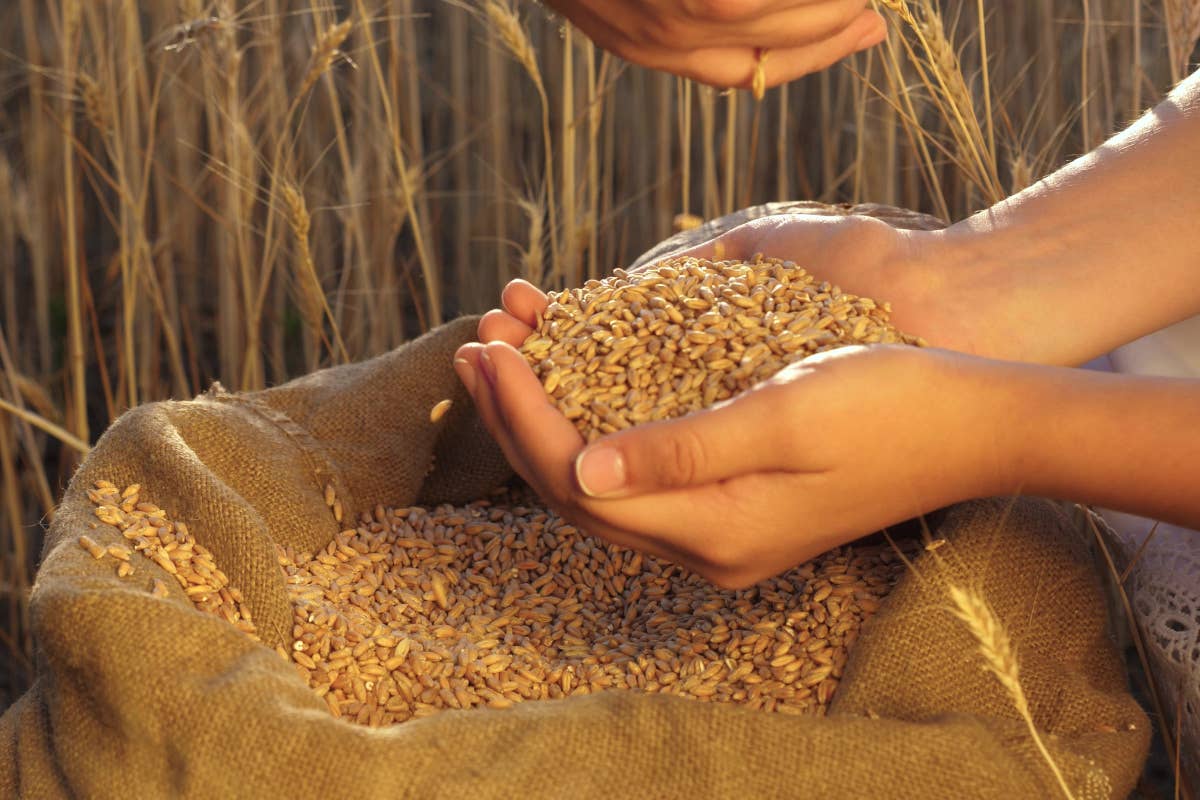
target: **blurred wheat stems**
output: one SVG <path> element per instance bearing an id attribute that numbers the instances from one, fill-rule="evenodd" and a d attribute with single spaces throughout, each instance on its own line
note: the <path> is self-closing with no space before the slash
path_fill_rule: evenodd
<path id="1" fill-rule="evenodd" d="M 952 137 L 961 155 L 945 151 L 967 180 L 978 188 L 989 203 L 999 202 L 1007 196 L 997 175 L 993 140 L 985 136 L 974 110 L 975 104 L 953 45 L 947 35 L 941 14 L 931 0 L 917 0 L 918 18 L 906 0 L 877 0 L 891 11 L 914 33 L 921 48 L 920 55 L 903 35 L 900 40 L 919 79 L 942 116 L 948 123 Z M 906 95 L 909 91 L 906 81 L 900 80 L 894 84 Z M 983 63 L 984 85 L 990 88 L 987 63 Z M 990 119 L 991 104 L 989 100 L 986 105 Z M 985 26 L 982 17 L 978 23 L 981 29 Z M 928 138 L 928 133 L 922 128 L 920 134 Z"/>
<path id="2" fill-rule="evenodd" d="M 1138 618 L 1125 587 L 1125 582 L 1157 528 L 1156 523 L 1124 571 L 1118 570 L 1106 537 L 1101 531 L 1089 509 L 1081 508 L 1110 578 L 1120 600 L 1132 640 L 1141 666 L 1155 714 L 1160 721 L 1156 727 L 1161 737 L 1175 772 L 1175 797 L 1187 796 L 1188 790 L 1182 777 L 1180 752 L 1181 744 L 1180 735 L 1169 730 L 1162 692 L 1155 678 Z"/>
<path id="3" fill-rule="evenodd" d="M 82 455 L 88 454 L 92 447 L 85 441 L 59 425 L 37 414 L 21 408 L 0 397 L 0 409 L 30 424 L 60 441 Z"/>
<path id="4" fill-rule="evenodd" d="M 559 282 L 562 276 L 559 271 L 559 257 L 560 253 L 555 192 L 554 161 L 549 98 L 535 52 L 527 32 L 515 10 L 508 4 L 508 0 L 484 0 L 483 16 L 493 27 L 505 47 L 531 80 L 540 99 L 544 162 L 544 171 L 541 194 L 544 198 L 550 244 L 551 264 L 551 281 Z M 543 271 L 528 277 L 536 285 L 543 285 L 547 279 Z"/>

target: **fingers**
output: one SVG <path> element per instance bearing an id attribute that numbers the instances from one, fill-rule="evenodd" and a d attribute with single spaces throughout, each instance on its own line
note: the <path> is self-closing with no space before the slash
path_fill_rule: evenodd
<path id="1" fill-rule="evenodd" d="M 456 370 L 478 369 L 480 373 L 472 381 L 476 388 L 472 393 L 479 412 L 511 464 L 528 484 L 549 504 L 570 511 L 572 519 L 591 533 L 627 547 L 632 547 L 696 569 L 701 566 L 686 548 L 674 546 L 652 535 L 637 533 L 641 528 L 624 529 L 594 516 L 575 503 L 571 466 L 584 442 L 574 425 L 555 408 L 520 353 L 505 344 L 493 343 L 486 346 L 475 344 L 463 346 L 456 364 Z M 647 519 L 647 511 L 643 509 L 629 515 L 632 520 Z"/>
<path id="2" fill-rule="evenodd" d="M 757 517 L 762 492 L 794 496 L 773 484 L 793 478 L 782 470 L 785 461 L 750 457 L 737 450 L 726 450 L 715 433 L 743 434 L 735 419 L 717 415 L 729 406 L 715 408 L 710 419 L 691 433 L 684 432 L 693 419 L 638 429 L 652 432 L 641 447 L 621 445 L 635 475 L 651 476 L 638 485 L 663 486 L 685 483 L 678 472 L 643 470 L 639 465 L 653 462 L 655 449 L 669 441 L 665 433 L 682 442 L 690 436 L 712 438 L 716 447 L 707 452 L 715 464 L 719 460 L 732 469 L 767 470 L 750 478 L 739 478 L 699 487 L 671 488 L 649 495 L 610 500 L 592 500 L 579 496 L 571 470 L 584 442 L 572 423 L 555 408 L 521 354 L 505 343 L 495 342 L 488 345 L 472 344 L 461 347 L 454 365 L 471 389 L 477 409 L 514 468 L 549 504 L 563 510 L 589 533 L 669 559 L 724 585 L 745 585 L 787 567 L 787 554 L 776 553 L 761 543 L 730 535 L 735 526 L 725 522 L 732 518 L 744 523 Z M 686 473 L 702 481 L 726 473 L 727 469 L 685 468 Z M 742 416 L 760 417 L 772 409 L 758 401 L 744 406 Z M 751 436 L 741 442 L 753 450 L 763 450 L 763 442 Z M 630 437 L 622 433 L 610 440 Z"/>
<path id="3" fill-rule="evenodd" d="M 790 430 L 802 410 L 783 407 L 787 394 L 783 385 L 767 383 L 726 403 L 674 420 L 643 425 L 605 437 L 582 452 L 574 462 L 575 479 L 583 493 L 594 498 L 627 497 L 709 484 L 747 473 L 788 470 L 796 462 L 788 443 Z"/>
<path id="4" fill-rule="evenodd" d="M 799 48 L 772 50 L 764 66 L 767 86 L 775 86 L 824 69 L 852 54 L 879 44 L 886 38 L 886 21 L 874 11 L 866 10 L 849 26 L 834 36 L 808 46 Z"/>
<path id="5" fill-rule="evenodd" d="M 547 295 L 526 281 L 518 279 L 511 282 L 502 290 L 501 301 L 504 310 L 494 309 L 484 314 L 477 328 L 477 337 L 481 342 L 504 341 L 518 348 L 533 332 L 541 315 L 545 310 L 549 301 Z"/>
<path id="6" fill-rule="evenodd" d="M 553 404 L 523 356 L 507 343 L 493 342 L 485 346 L 485 352 L 494 370 L 494 379 L 489 382 L 500 418 L 524 460 L 532 470 L 551 479 L 557 476 L 570 485 L 570 466 L 584 441 L 575 427 Z"/>
<path id="7" fill-rule="evenodd" d="M 699 245 L 672 253 L 669 258 L 687 257 L 719 261 L 728 259 L 748 261 L 758 254 L 763 252 L 763 245 L 773 238 L 781 239 L 777 234 L 795 215 L 772 215 L 745 222 Z M 763 254 L 775 257 L 793 257 L 792 253 L 771 252 Z"/>
<path id="8" fill-rule="evenodd" d="M 546 294 L 532 284 L 522 279 L 517 279 L 508 283 L 502 292 L 501 299 L 503 308 L 513 317 L 532 329 L 536 326 L 541 315 L 549 304 L 549 300 Z"/>
<path id="9" fill-rule="evenodd" d="M 821 264 L 843 265 L 856 259 L 856 254 L 869 243 L 875 243 L 882 229 L 886 229 L 886 236 L 895 237 L 896 233 L 885 223 L 861 217 L 835 217 L 801 213 L 790 213 L 762 217 L 742 224 L 700 245 L 672 253 L 669 258 L 690 257 L 717 260 L 730 259 L 749 260 L 761 252 L 764 256 L 796 261 L 808 266 L 811 259 L 819 258 Z M 835 240 L 851 242 L 859 249 L 846 253 L 836 248 Z M 885 242 L 877 242 L 880 248 Z M 874 229 L 877 224 L 881 230 Z"/>
<path id="10" fill-rule="evenodd" d="M 762 43 L 756 46 L 768 50 L 762 62 L 764 86 L 774 87 L 827 68 L 851 54 L 875 46 L 886 38 L 886 23 L 879 14 L 871 10 L 864 10 L 845 27 L 825 37 L 797 46 L 795 40 L 786 40 L 780 47 Z M 749 86 L 758 67 L 758 56 L 751 50 L 750 79 L 724 84 L 744 88 Z M 695 69 L 701 70 L 710 68 L 703 63 L 706 51 L 696 51 L 690 57 L 698 62 Z M 773 41 L 765 36 L 763 41 Z"/>
<path id="11" fill-rule="evenodd" d="M 755 255 L 754 244 L 761 238 L 753 234 L 748 222 L 694 247 L 672 253 L 669 259 L 689 257 L 699 259 L 720 260 L 729 259 L 748 260 Z"/>
<path id="12" fill-rule="evenodd" d="M 513 441 L 498 409 L 486 370 L 490 368 L 484 360 L 485 346 L 478 343 L 470 343 L 459 348 L 454 363 L 455 369 L 471 396 L 477 412 L 512 467 L 526 482 L 536 487 L 534 474 Z"/>
<path id="13" fill-rule="evenodd" d="M 787 49 L 816 44 L 842 33 L 855 24 L 864 11 L 864 0 L 828 0 L 830 1 L 796 7 L 794 3 L 787 8 L 768 13 L 733 27 L 726 25 L 706 25 L 697 27 L 693 36 L 696 41 L 720 42 L 725 45 L 777 49 Z"/>
<path id="14" fill-rule="evenodd" d="M 827 67 L 851 53 L 875 45 L 884 38 L 886 30 L 883 18 L 873 11 L 863 9 L 864 0 L 829 0 L 798 5 L 792 0 L 772 13 L 758 7 L 754 20 L 745 19 L 735 24 L 706 22 L 699 18 L 683 19 L 677 16 L 657 24 L 645 24 L 631 31 L 620 27 L 620 20 L 638 12 L 622 7 L 601 15 L 580 3 L 572 8 L 572 20 L 599 45 L 631 62 L 723 88 L 750 88 L 758 68 L 760 49 L 770 51 L 762 66 L 767 86 L 774 86 Z M 705 0 L 717 8 L 724 0 Z"/>
<path id="15" fill-rule="evenodd" d="M 595 17 L 600 17 L 633 45 L 647 51 L 656 50 L 682 51 L 728 47 L 792 48 L 816 43 L 834 36 L 852 24 L 867 4 L 866 0 L 792 0 L 780 3 L 765 3 L 748 0 L 695 0 L 691 13 L 678 9 L 647 10 L 646 0 L 606 0 L 604 6 L 583 13 Z"/>
<path id="16" fill-rule="evenodd" d="M 477 336 L 480 342 L 504 341 L 518 348 L 533 331 L 533 329 L 505 311 L 494 309 L 484 314 L 480 321 L 477 330 Z"/>
<path id="17" fill-rule="evenodd" d="M 592 502 L 598 514 L 613 525 L 634 530 L 653 530 L 660 547 L 685 551 L 684 559 L 709 580 L 728 588 L 740 588 L 780 572 L 827 549 L 831 544 L 813 515 L 814 497 L 825 487 L 811 476 L 777 472 L 738 477 L 720 483 L 629 498 Z"/>

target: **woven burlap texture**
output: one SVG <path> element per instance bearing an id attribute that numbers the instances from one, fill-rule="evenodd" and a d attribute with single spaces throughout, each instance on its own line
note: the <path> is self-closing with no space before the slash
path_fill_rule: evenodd
<path id="1" fill-rule="evenodd" d="M 148 405 L 126 414 L 106 433 L 73 479 L 49 532 L 32 599 L 37 675 L 33 688 L 0 718 L 0 797 L 54 798 L 279 797 L 864 797 L 977 798 L 1054 797 L 1059 789 L 1008 697 L 989 673 L 969 632 L 950 612 L 946 581 L 981 590 L 1014 642 L 1034 719 L 1077 798 L 1122 797 L 1132 789 L 1145 757 L 1150 734 L 1147 718 L 1128 693 L 1120 660 L 1106 633 L 1105 600 L 1092 562 L 1079 553 L 1072 523 L 1046 500 L 988 501 L 959 506 L 940 516 L 934 534 L 948 543 L 921 557 L 862 633 L 828 717 L 789 717 L 671 697 L 621 692 L 521 704 L 511 710 L 454 711 L 376 731 L 331 718 L 324 704 L 272 650 L 192 607 L 176 584 L 147 560 L 126 580 L 77 545 L 82 532 L 105 544 L 122 540 L 119 531 L 97 522 L 85 491 L 96 479 L 142 484 L 142 496 L 186 523 L 245 594 L 265 642 L 273 646 L 290 636 L 290 611 L 273 543 L 312 550 L 339 530 L 322 496 L 332 482 L 349 516 L 376 505 L 473 500 L 507 479 L 508 470 L 476 418 L 450 367 L 453 350 L 473 334 L 474 320 L 461 319 L 372 362 L 325 370 L 273 390 L 241 396 L 215 390 L 192 401 Z M 456 401 L 445 421 L 431 425 L 428 409 L 446 396 Z M 156 574 L 172 589 L 164 599 L 148 592 Z"/>

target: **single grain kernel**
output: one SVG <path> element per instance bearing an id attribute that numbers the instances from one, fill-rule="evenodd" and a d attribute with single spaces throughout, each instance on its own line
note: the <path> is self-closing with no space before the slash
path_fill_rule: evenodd
<path id="1" fill-rule="evenodd" d="M 86 550 L 93 558 L 98 560 L 104 557 L 107 553 L 107 549 L 100 545 L 87 535 L 81 535 L 78 541 L 82 549 Z"/>
<path id="2" fill-rule="evenodd" d="M 430 412 L 430 423 L 436 423 L 441 420 L 453 405 L 452 399 L 443 399 L 433 406 Z"/>

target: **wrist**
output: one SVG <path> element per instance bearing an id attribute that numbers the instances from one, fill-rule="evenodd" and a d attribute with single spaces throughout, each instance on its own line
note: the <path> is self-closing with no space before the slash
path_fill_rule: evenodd
<path id="1" fill-rule="evenodd" d="M 1119 429 L 1113 419 L 1122 417 L 1123 396 L 1112 392 L 1123 383 L 1119 376 L 1079 369 L 961 357 L 963 376 L 970 388 L 963 391 L 975 411 L 971 424 L 983 433 L 976 439 L 978 467 L 976 496 L 1042 496 L 1096 503 L 1103 498 L 1103 480 L 1097 484 L 1096 477 L 1110 468 L 1115 442 L 1101 443 L 1106 436 Z"/>
<path id="2" fill-rule="evenodd" d="M 929 404 L 940 419 L 945 462 L 954 466 L 946 477 L 951 496 L 944 499 L 947 503 L 982 497 L 1011 495 L 1019 492 L 1028 468 L 1028 455 L 1031 449 L 1030 432 L 1035 428 L 1033 414 L 1038 404 L 1031 403 L 1027 387 L 1013 379 L 1023 366 L 947 351 L 925 351 L 934 356 L 937 373 L 929 379 L 941 401 Z"/>
<path id="3" fill-rule="evenodd" d="M 1050 284 L 1058 277 L 1057 265 L 1065 264 L 1070 248 L 1064 235 L 1044 235 L 1035 226 L 1008 226 L 1002 208 L 983 212 L 988 218 L 973 217 L 942 230 L 925 233 L 916 253 L 927 262 L 922 277 L 926 282 L 925 309 L 937 309 L 939 335 L 929 339 L 931 344 L 986 358 L 1037 363 L 1069 363 L 1070 355 L 1061 352 L 1059 338 L 1050 330 L 1057 321 Z"/>
<path id="4" fill-rule="evenodd" d="M 1200 526 L 1200 504 L 1195 500 L 1194 479 L 1200 460 L 1200 436 L 1195 433 L 1196 408 L 1200 402 L 1200 381 L 1125 376 L 1086 370 L 988 360 L 944 351 L 924 351 L 934 357 L 937 373 L 916 376 L 930 387 L 926 420 L 934 420 L 924 441 L 932 450 L 926 486 L 931 507 L 977 497 L 1037 496 L 1093 504 L 1195 528 Z"/>
<path id="5" fill-rule="evenodd" d="M 922 233 L 912 239 L 911 259 L 919 259 L 925 266 L 913 275 L 925 284 L 914 291 L 931 326 L 936 324 L 934 335 L 924 337 L 933 345 L 987 358 L 1055 365 L 1076 365 L 1102 354 L 1125 342 L 1112 320 L 1096 311 L 1125 292 L 1101 267 L 1105 263 L 1096 246 L 1072 220 L 1052 213 L 1041 219 L 1024 213 L 1022 206 L 1029 200 L 1022 194 L 942 230 Z"/>
<path id="6" fill-rule="evenodd" d="M 1011 280 L 1011 271 L 1005 271 L 992 255 L 995 250 L 980 233 L 953 227 L 935 231 L 906 231 L 901 245 L 889 260 L 891 268 L 886 280 L 894 295 L 892 321 L 901 331 L 924 338 L 931 346 L 966 354 L 995 358 L 1015 358 L 1011 331 L 1005 323 L 1002 301 L 1006 281 Z"/>

